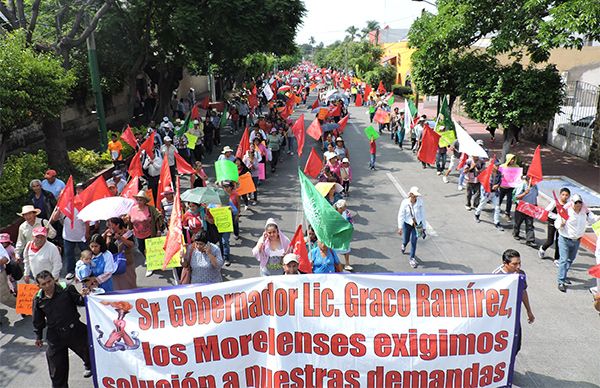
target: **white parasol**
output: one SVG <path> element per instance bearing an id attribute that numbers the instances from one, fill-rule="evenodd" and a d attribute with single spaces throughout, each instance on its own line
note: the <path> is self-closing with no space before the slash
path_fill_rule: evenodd
<path id="1" fill-rule="evenodd" d="M 120 217 L 128 213 L 135 203 L 134 199 L 119 197 L 105 197 L 97 200 L 91 203 L 78 213 L 77 217 L 83 221 L 90 221 L 107 220 L 114 217 Z"/>

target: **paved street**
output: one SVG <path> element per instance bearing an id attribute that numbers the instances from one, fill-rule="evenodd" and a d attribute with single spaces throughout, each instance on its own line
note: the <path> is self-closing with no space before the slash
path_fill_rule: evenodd
<path id="1" fill-rule="evenodd" d="M 456 191 L 456 177 L 451 177 L 451 183 L 445 185 L 432 168 L 424 170 L 410 151 L 400 151 L 389 139 L 389 133 L 385 133 L 377 142 L 377 171 L 368 171 L 368 143 L 361 131 L 369 122 L 364 108 L 350 107 L 351 118 L 344 137 L 349 148 L 354 179 L 350 188 L 349 207 L 355 218 L 355 231 L 352 246 L 351 262 L 356 272 L 378 272 L 471 273 L 490 272 L 500 264 L 502 250 L 514 248 L 521 252 L 523 267 L 528 276 L 529 294 L 536 322 L 529 326 L 523 316 L 523 346 L 516 363 L 514 384 L 521 387 L 600 387 L 600 318 L 591 305 L 592 299 L 587 289 L 593 284 L 585 270 L 595 261 L 589 252 L 581 251 L 570 273 L 573 284 L 565 295 L 556 289 L 556 268 L 551 260 L 538 260 L 537 251 L 513 240 L 510 231 L 499 232 L 492 225 L 490 208 L 481 215 L 482 223 L 476 224 L 472 213 L 464 209 L 464 192 Z M 296 157 L 286 156 L 275 175 L 268 175 L 268 181 L 260 187 L 259 204 L 245 212 L 241 220 L 242 239 L 232 241 L 232 265 L 223 271 L 227 281 L 259 275 L 258 263 L 251 255 L 251 249 L 261 234 L 266 219 L 273 216 L 290 239 L 302 216 L 297 170 L 298 165 L 303 166 L 314 140 L 307 137 L 303 159 L 299 162 Z M 22 318 L 0 306 L 0 387 L 50 386 L 44 353 L 35 347 L 30 317 Z M 411 186 L 418 186 L 424 198 L 428 222 L 432 227 L 426 240 L 420 240 L 417 253 L 420 264 L 416 270 L 408 266 L 408 256 L 400 254 L 400 238 L 397 234 L 397 213 L 401 200 Z M 71 353 L 71 387 L 91 387 L 91 380 L 82 378 L 83 368 L 78 358 Z M 145 278 L 142 266 L 137 268 L 138 284 L 145 287 L 164 285 L 173 282 L 169 273 Z M 536 236 L 539 243 L 546 236 L 545 225 L 536 223 Z M 237 145 L 232 137 L 224 133 L 223 145 Z M 306 109 L 297 109 L 296 115 L 306 113 Z M 308 112 L 306 126 L 312 118 Z"/>

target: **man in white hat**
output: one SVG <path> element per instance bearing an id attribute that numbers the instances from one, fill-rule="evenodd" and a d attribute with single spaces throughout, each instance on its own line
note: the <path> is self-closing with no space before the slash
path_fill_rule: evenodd
<path id="1" fill-rule="evenodd" d="M 222 151 L 218 158 L 219 161 L 224 160 L 228 160 L 234 162 L 236 158 L 236 157 L 232 148 L 228 146 L 225 146 Z"/>
<path id="2" fill-rule="evenodd" d="M 284 275 L 298 275 L 299 256 L 293 253 L 287 253 L 283 258 L 283 263 Z"/>
<path id="3" fill-rule="evenodd" d="M 29 283 L 32 275 L 34 277 L 44 270 L 49 271 L 55 279 L 59 278 L 62 267 L 62 259 L 57 247 L 52 243 L 47 240 L 48 231 L 44 226 L 33 227 L 32 234 L 33 240 L 26 245 L 23 252 L 24 266 L 24 279 L 25 283 Z"/>
<path id="4" fill-rule="evenodd" d="M 164 144 L 161 148 L 162 155 L 167 155 L 167 158 L 171 175 L 173 186 L 175 186 L 176 177 L 177 175 L 177 171 L 175 161 L 175 153 L 178 152 L 176 147 L 172 143 L 172 138 L 169 136 L 165 136 L 163 140 L 164 140 Z"/>
<path id="5" fill-rule="evenodd" d="M 196 119 L 193 122 L 193 127 L 189 129 L 188 133 L 192 135 L 198 137 L 193 151 L 194 161 L 202 161 L 203 157 L 202 146 L 204 135 L 204 126 L 202 122 Z"/>
<path id="6" fill-rule="evenodd" d="M 575 260 L 581 239 L 585 233 L 586 227 L 598 221 L 599 217 L 594 214 L 586 208 L 584 206 L 582 197 L 578 194 L 571 195 L 571 202 L 565 206 L 568 216 L 567 221 L 559 215 L 555 221 L 555 227 L 559 234 L 558 241 L 558 246 L 560 257 L 558 264 L 558 269 L 557 278 L 559 291 L 566 292 L 567 285 L 571 284 L 567 277 L 567 273 Z"/>
<path id="7" fill-rule="evenodd" d="M 398 226 L 398 234 L 403 236 L 403 242 L 400 250 L 404 254 L 409 241 L 411 245 L 409 260 L 409 264 L 412 268 L 416 268 L 419 264 L 416 260 L 416 254 L 417 242 L 419 237 L 426 238 L 425 228 L 427 224 L 426 222 L 424 205 L 418 187 L 414 186 L 409 189 L 408 197 L 403 200 L 400 207 L 397 218 Z"/>
<path id="8" fill-rule="evenodd" d="M 33 230 L 34 228 L 43 226 L 47 228 L 47 237 L 51 239 L 56 237 L 56 231 L 48 221 L 37 217 L 40 213 L 40 210 L 35 208 L 31 205 L 24 205 L 21 212 L 16 214 L 26 219 L 19 227 L 18 235 L 15 248 L 15 255 L 18 262 L 22 261 L 23 256 L 23 252 L 27 243 L 33 240 Z"/>
<path id="9" fill-rule="evenodd" d="M 159 131 L 162 138 L 164 139 L 164 137 L 171 134 L 174 127 L 173 123 L 169 120 L 169 117 L 165 116 L 159 126 Z"/>

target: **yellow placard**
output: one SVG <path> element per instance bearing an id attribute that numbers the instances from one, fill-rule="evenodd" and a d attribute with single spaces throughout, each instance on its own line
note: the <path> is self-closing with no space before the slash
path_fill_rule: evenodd
<path id="1" fill-rule="evenodd" d="M 599 236 L 600 236 L 600 220 L 592 224 L 592 228 L 596 235 Z M 600 243 L 600 241 L 596 242 L 599 243 Z"/>
<path id="2" fill-rule="evenodd" d="M 20 283 L 18 286 L 16 304 L 15 310 L 17 314 L 32 315 L 33 309 L 33 301 L 36 294 L 39 290 L 39 287 L 35 284 L 29 284 Z"/>
<path id="3" fill-rule="evenodd" d="M 212 208 L 209 209 L 219 233 L 233 232 L 233 222 L 231 208 L 228 206 L 224 207 Z"/>
<path id="4" fill-rule="evenodd" d="M 146 260 L 147 270 L 152 271 L 157 270 L 161 270 L 164 262 L 165 256 L 165 251 L 163 248 L 166 238 L 166 236 L 161 236 L 159 237 L 149 238 L 145 240 L 146 254 Z M 173 268 L 181 266 L 180 259 L 180 255 L 178 251 L 172 258 L 166 268 Z"/>
<path id="5" fill-rule="evenodd" d="M 194 149 L 195 149 L 198 138 L 199 137 L 194 135 L 187 132 L 185 134 L 188 140 L 188 148 L 193 150 Z"/>

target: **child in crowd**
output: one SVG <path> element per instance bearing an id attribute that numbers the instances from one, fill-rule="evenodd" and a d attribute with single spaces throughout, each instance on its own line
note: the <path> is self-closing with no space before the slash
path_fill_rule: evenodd
<path id="1" fill-rule="evenodd" d="M 370 141 L 370 158 L 369 167 L 371 170 L 375 170 L 376 154 L 376 140 L 373 138 L 371 138 Z"/>
<path id="2" fill-rule="evenodd" d="M 350 183 L 352 179 L 352 170 L 349 163 L 349 159 L 347 158 L 343 158 L 342 160 L 342 164 L 339 171 L 340 171 L 340 177 L 342 181 L 342 186 L 344 190 L 342 195 L 348 197 L 349 193 L 349 189 Z"/>
<path id="3" fill-rule="evenodd" d="M 80 260 L 77 261 L 75 271 L 77 280 L 81 281 L 86 278 L 90 277 L 92 274 L 92 261 L 93 255 L 90 250 L 81 251 Z"/>

